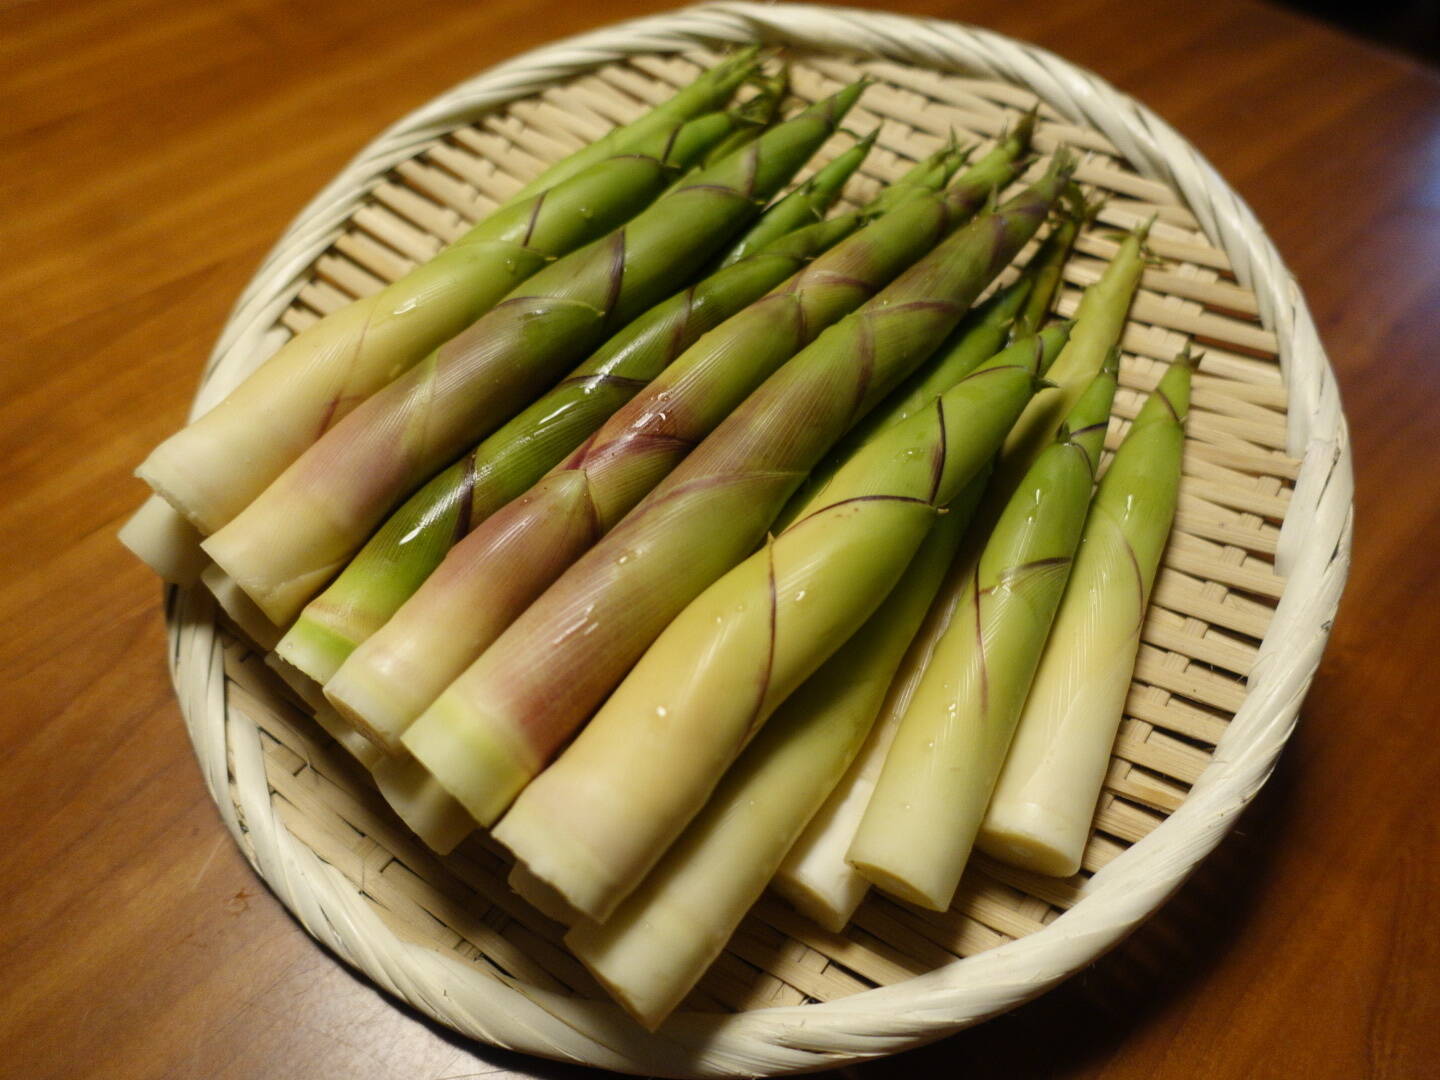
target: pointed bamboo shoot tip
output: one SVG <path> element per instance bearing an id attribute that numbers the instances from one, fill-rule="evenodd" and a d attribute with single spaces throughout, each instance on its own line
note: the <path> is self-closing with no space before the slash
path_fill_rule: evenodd
<path id="1" fill-rule="evenodd" d="M 1062 204 L 1061 215 L 1065 219 L 1073 222 L 1082 229 L 1092 224 L 1106 200 L 1103 194 L 1089 200 L 1079 184 L 1072 180 L 1066 186 L 1061 199 Z"/>
<path id="2" fill-rule="evenodd" d="M 1149 216 L 1146 220 L 1136 227 L 1134 234 L 1138 242 L 1142 245 L 1145 243 L 1152 228 L 1158 218 L 1158 210 Z"/>
<path id="3" fill-rule="evenodd" d="M 1023 115 L 1016 125 L 1012 136 L 1020 145 L 1022 149 L 1028 149 L 1038 122 L 1039 110 L 1038 102 Z M 1002 133 L 1002 141 L 1007 137 Z"/>
<path id="4" fill-rule="evenodd" d="M 722 68 L 727 65 L 738 67 L 756 62 L 762 58 L 762 51 L 766 53 L 766 59 L 773 47 L 768 47 L 758 43 L 753 43 L 738 48 L 720 61 L 715 68 Z"/>
<path id="5" fill-rule="evenodd" d="M 1053 154 L 1050 167 L 1047 171 L 1047 175 L 1067 178 L 1075 172 L 1079 165 L 1079 161 L 1073 151 L 1066 144 L 1059 144 Z"/>

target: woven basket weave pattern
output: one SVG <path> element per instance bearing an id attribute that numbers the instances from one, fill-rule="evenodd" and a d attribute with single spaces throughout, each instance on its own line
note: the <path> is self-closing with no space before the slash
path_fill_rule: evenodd
<path id="1" fill-rule="evenodd" d="M 1272 767 L 1315 667 L 1345 574 L 1351 503 L 1347 440 L 1332 379 L 1299 293 L 1247 208 L 1180 137 L 1133 102 L 1053 56 L 993 35 L 946 24 L 852 11 L 728 3 L 640 21 L 559 44 L 501 66 L 448 94 L 385 133 L 300 215 L 241 298 L 218 344 L 195 407 L 204 410 L 295 330 L 406 272 L 553 160 L 669 95 L 725 42 L 757 39 L 791 43 L 795 94 L 812 101 L 863 72 L 878 80 L 846 123 L 854 133 L 880 128 L 878 147 L 845 194 L 856 203 L 956 132 L 989 139 L 1039 99 L 1041 151 L 1065 143 L 1088 154 L 1077 178 L 1110 198 L 1067 266 L 1059 311 L 1068 315 L 1116 247 L 1113 233 L 1154 215 L 1153 254 L 1127 330 L 1111 448 L 1179 345 L 1195 338 L 1207 354 L 1195 384 L 1176 531 L 1158 579 L 1135 681 L 1082 874 L 1063 882 L 976 858 L 951 912 L 941 916 L 872 896 L 843 935 L 826 934 L 771 897 L 762 901 L 684 1008 L 656 1039 L 627 1022 L 559 943 L 560 930 L 507 891 L 505 857 L 479 837 L 439 860 L 405 832 L 357 766 L 288 698 L 258 656 L 222 627 L 203 589 L 171 592 L 168 610 L 176 687 L 212 794 L 247 856 L 312 934 L 387 989 L 455 1028 L 499 1045 L 625 1070 L 679 1075 L 789 1072 L 896 1050 L 943 1034 L 1033 996 L 1102 952 L 1156 907 L 1221 837 Z M 837 136 L 816 163 L 848 144 Z"/>

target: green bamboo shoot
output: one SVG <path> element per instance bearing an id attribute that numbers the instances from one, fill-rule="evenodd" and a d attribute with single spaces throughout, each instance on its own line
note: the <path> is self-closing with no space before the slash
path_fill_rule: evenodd
<path id="1" fill-rule="evenodd" d="M 980 849 L 1008 863 L 1047 874 L 1067 876 L 1077 873 L 1127 697 L 1149 596 L 1175 512 L 1192 361 L 1186 352 L 1176 360 L 1144 406 L 1101 479 L 1080 544 L 1073 571 L 977 841 Z"/>
<path id="2" fill-rule="evenodd" d="M 949 906 L 971 848 L 1062 593 L 1090 500 L 1115 387 L 1115 366 L 1112 359 L 1083 392 L 1053 442 L 1026 473 L 972 565 L 967 588 L 900 725 L 847 858 L 860 873 L 887 892 L 936 911 Z"/>
<path id="3" fill-rule="evenodd" d="M 1044 242 L 1026 265 L 1025 276 L 1034 283 L 1013 325 L 1013 334 L 1018 336 L 1036 332 L 1050 319 L 1055 299 L 1063 279 L 1063 271 L 1072 253 L 1074 244 L 1081 231 L 1090 225 L 1104 200 L 1087 200 L 1078 185 L 1071 184 L 1062 199 L 1063 206 L 1058 219 Z"/>
<path id="4" fill-rule="evenodd" d="M 1067 345 L 1046 375 L 1059 392 L 1037 398 L 1015 426 L 1007 440 L 995 485 L 1003 500 L 1052 437 L 1053 433 L 1119 343 L 1145 262 L 1144 244 L 1149 228 L 1148 223 L 1128 234 L 1107 266 L 1100 280 L 1084 290 Z"/>
<path id="5" fill-rule="evenodd" d="M 1045 446 L 1048 433 L 1074 402 L 1118 341 L 1143 267 L 1143 229 L 1128 237 L 1098 283 L 1085 292 L 1066 351 L 1046 373 L 1057 389 L 1034 398 L 1007 440 L 1007 446 L 977 517 L 976 531 L 988 533 L 1021 478 Z M 807 861 L 808 883 L 798 883 L 791 895 L 802 904 L 807 888 L 816 906 L 830 903 L 834 918 L 847 917 L 869 885 L 853 870 L 836 867 L 835 859 L 845 857 L 904 711 L 920 680 L 937 641 L 947 628 L 969 580 L 962 566 L 946 580 L 914 651 L 906 660 L 888 709 L 859 758 L 852 776 L 840 786 L 855 785 L 855 794 L 846 800 L 843 814 L 836 803 L 834 819 L 820 832 L 820 823 L 829 821 L 830 806 L 817 816 L 817 824 L 797 846 L 797 851 L 813 844 L 816 852 Z M 1087 221 L 1096 208 L 1067 193 L 1074 215 Z M 1037 311 L 1050 309 L 1048 299 L 1043 306 L 1033 305 Z M 1059 280 L 1058 265 L 1051 279 Z"/>
<path id="6" fill-rule="evenodd" d="M 824 928 L 839 933 L 869 890 L 869 882 L 845 860 L 901 718 L 938 639 L 947 624 L 959 591 L 947 582 L 947 595 L 939 599 L 902 663 L 875 725 L 847 772 L 793 846 L 773 880 L 774 889 Z M 1093 211 L 1072 185 L 1066 192 L 1067 209 L 1016 282 L 1001 291 L 965 319 L 938 359 L 928 364 L 852 432 L 792 498 L 780 520 L 787 521 L 804 508 L 843 461 L 869 437 L 908 416 L 975 366 L 975 354 L 996 348 L 1006 332 L 1020 337 L 1040 327 L 1049 313 L 1076 236 Z M 913 636 L 898 626 L 893 632 L 897 641 Z M 1029 409 L 1048 408 L 1042 400 L 1032 399 Z M 1047 373 L 1054 360 L 1051 356 L 1042 367 Z"/>

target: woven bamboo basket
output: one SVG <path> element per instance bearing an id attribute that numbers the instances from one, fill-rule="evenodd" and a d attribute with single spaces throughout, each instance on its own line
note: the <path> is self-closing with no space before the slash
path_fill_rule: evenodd
<path id="1" fill-rule="evenodd" d="M 1039 101 L 1041 150 L 1065 143 L 1086 153 L 1078 178 L 1110 199 L 1069 263 L 1059 309 L 1067 315 L 1116 247 L 1113 232 L 1156 214 L 1148 269 L 1127 330 L 1112 447 L 1167 361 L 1188 337 L 1206 351 L 1195 385 L 1177 524 L 1158 579 L 1132 692 L 1081 874 L 1065 881 L 1026 874 L 977 856 L 950 912 L 938 916 L 872 895 L 843 934 L 827 934 L 772 897 L 761 901 L 683 1008 L 653 1037 L 624 1017 L 560 944 L 560 929 L 507 890 L 505 855 L 479 835 L 439 859 L 405 831 L 356 764 L 318 728 L 201 587 L 171 589 L 166 607 L 173 678 L 204 775 L 225 822 L 260 875 L 314 937 L 383 988 L 457 1031 L 502 1047 L 624 1071 L 678 1076 L 775 1074 L 815 1069 L 893 1052 L 948 1034 L 1038 995 L 1106 951 L 1159 906 L 1224 835 L 1272 769 L 1318 662 L 1347 570 L 1352 505 L 1348 440 L 1333 378 L 1301 295 L 1248 207 L 1182 138 L 1143 107 L 1054 55 L 975 28 L 855 10 L 729 2 L 657 16 L 573 38 L 505 63 L 463 84 L 385 132 L 300 214 L 241 297 L 208 365 L 194 410 L 205 410 L 293 332 L 425 259 L 550 161 L 665 97 L 728 44 L 756 39 L 789 46 L 796 95 L 813 100 L 863 72 L 877 80 L 846 124 L 859 133 L 879 126 L 879 146 L 847 193 L 858 202 L 957 131 L 983 141 Z"/>

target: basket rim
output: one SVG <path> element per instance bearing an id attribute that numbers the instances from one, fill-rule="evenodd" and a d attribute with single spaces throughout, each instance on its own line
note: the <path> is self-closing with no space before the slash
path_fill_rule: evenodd
<path id="1" fill-rule="evenodd" d="M 306 206 L 275 245 L 235 304 L 205 370 L 192 415 L 207 409 L 278 343 L 271 333 L 278 316 L 359 203 L 391 168 L 458 124 L 555 83 L 627 56 L 757 40 L 873 57 L 1003 81 L 1027 88 L 1068 118 L 1100 130 L 1136 170 L 1173 186 L 1258 300 L 1262 324 L 1276 333 L 1289 404 L 1290 450 L 1303 461 L 1279 540 L 1275 566 L 1289 578 L 1247 685 L 1246 697 L 1189 796 L 1161 825 L 1093 876 L 1085 898 L 1039 931 L 900 983 L 820 1004 L 770 1007 L 732 1015 L 679 1014 L 656 1037 L 615 1021 L 617 1006 L 507 985 L 434 950 L 400 940 L 337 871 L 292 837 L 273 814 L 258 739 L 229 738 L 231 726 L 255 723 L 229 708 L 213 613 L 199 588 L 167 590 L 171 675 L 205 779 L 227 825 L 259 874 L 312 936 L 386 989 L 459 1032 L 507 1048 L 626 1071 L 668 1075 L 745 1075 L 806 1071 L 897 1051 L 933 1040 L 1031 999 L 1105 952 L 1156 910 L 1221 839 L 1264 782 L 1290 733 L 1324 647 L 1348 570 L 1353 488 L 1348 437 L 1335 380 L 1299 288 L 1249 207 L 1194 148 L 1155 114 L 1094 75 L 1049 52 L 993 32 L 946 21 L 855 9 L 733 0 L 623 22 L 543 46 L 474 76 L 394 124 L 371 143 Z"/>

